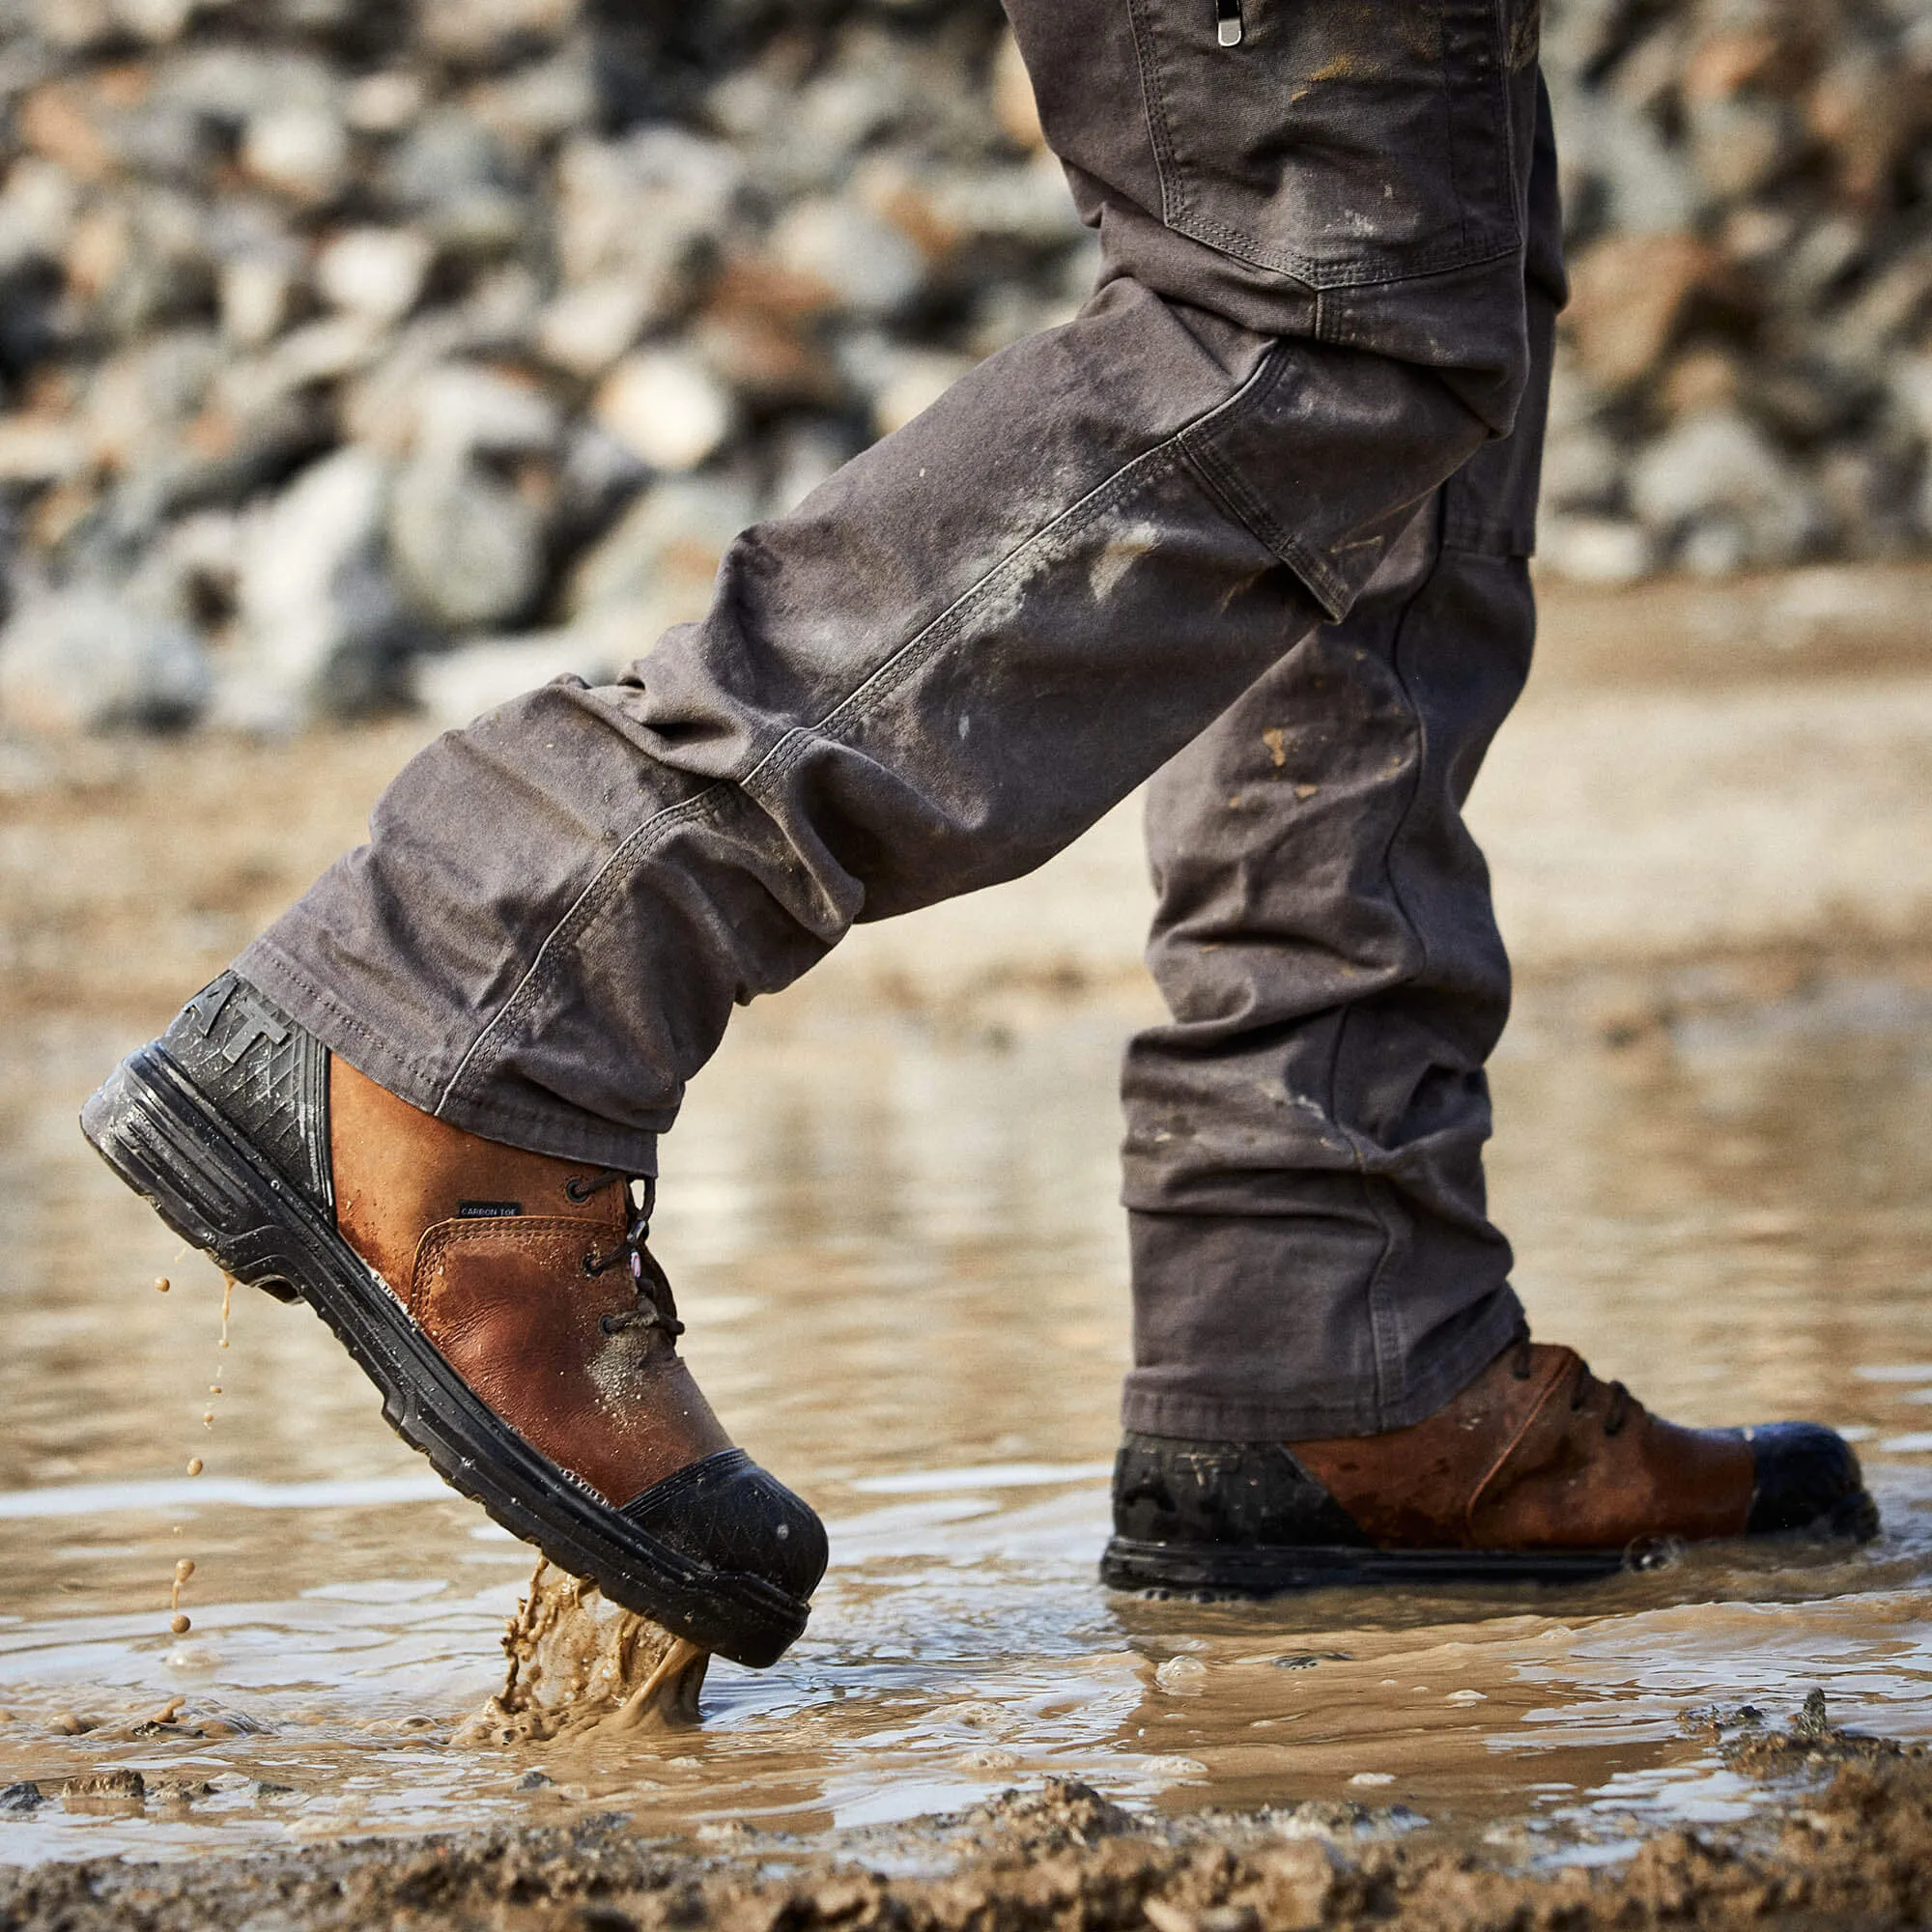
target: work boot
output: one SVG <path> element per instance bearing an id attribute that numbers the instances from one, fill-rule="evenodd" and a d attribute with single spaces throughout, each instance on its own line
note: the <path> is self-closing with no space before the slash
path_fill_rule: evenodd
<path id="1" fill-rule="evenodd" d="M 355 1072 L 236 975 L 226 973 L 188 1004 L 161 1038 L 128 1058 L 83 1108 L 82 1129 L 109 1165 L 179 1233 L 238 1279 L 314 1306 L 383 1392 L 385 1416 L 444 1478 L 568 1573 L 595 1580 L 606 1595 L 699 1645 L 750 1665 L 771 1664 L 800 1634 L 827 1557 L 823 1527 L 811 1509 L 733 1447 L 675 1350 L 680 1324 L 668 1280 L 646 1246 L 651 1188 L 617 1172 L 495 1144 L 424 1114 Z"/>
<path id="2" fill-rule="evenodd" d="M 1332 1584 L 1581 1580 L 1657 1562 L 1681 1542 L 1797 1534 L 1865 1541 L 1879 1525 L 1854 1452 L 1838 1434 L 1818 1425 L 1789 1422 L 1748 1430 L 1689 1430 L 1655 1418 L 1619 1383 L 1599 1381 L 1575 1350 L 1523 1340 L 1505 1350 L 1462 1393 L 1423 1422 L 1376 1435 L 1287 1443 L 1206 1441 L 1129 1434 L 1118 1457 L 1114 1484 L 1115 1534 L 1102 1559 L 1102 1580 L 1113 1586 L 1257 1596 Z"/>

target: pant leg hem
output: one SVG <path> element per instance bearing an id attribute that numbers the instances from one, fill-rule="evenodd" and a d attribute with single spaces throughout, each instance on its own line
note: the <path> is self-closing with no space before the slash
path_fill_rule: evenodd
<path id="1" fill-rule="evenodd" d="M 327 1049 L 386 1091 L 423 1112 L 491 1141 L 549 1156 L 617 1169 L 636 1177 L 654 1177 L 659 1169 L 656 1132 L 623 1128 L 562 1106 L 551 1109 L 482 1105 L 463 1094 L 444 1100 L 444 1076 L 381 1035 L 273 943 L 263 937 L 251 943 L 237 959 L 233 970 L 270 998 Z"/>
<path id="2" fill-rule="evenodd" d="M 1494 1292 L 1480 1318 L 1458 1335 L 1454 1346 L 1410 1378 L 1399 1401 L 1378 1404 L 1372 1389 L 1340 1401 L 1289 1397 L 1277 1401 L 1246 1395 L 1229 1398 L 1145 1385 L 1142 1371 L 1128 1377 L 1122 1406 L 1122 1428 L 1132 1433 L 1198 1440 L 1288 1442 L 1381 1434 L 1424 1421 L 1467 1387 L 1526 1328 L 1526 1318 L 1515 1292 L 1505 1285 Z"/>

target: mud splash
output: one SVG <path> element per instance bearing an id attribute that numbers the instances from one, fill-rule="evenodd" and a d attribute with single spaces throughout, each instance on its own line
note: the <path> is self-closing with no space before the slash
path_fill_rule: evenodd
<path id="1" fill-rule="evenodd" d="M 691 1728 L 700 1721 L 699 1698 L 711 1654 L 604 1598 L 594 1582 L 567 1576 L 540 1557 L 528 1588 L 501 1637 L 508 1668 L 503 1688 L 457 1730 L 452 1741 L 459 1746 L 501 1745 L 611 1734 L 642 1734 Z"/>

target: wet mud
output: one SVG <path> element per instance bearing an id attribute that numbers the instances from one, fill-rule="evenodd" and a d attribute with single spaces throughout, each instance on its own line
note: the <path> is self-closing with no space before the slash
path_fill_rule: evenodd
<path id="1" fill-rule="evenodd" d="M 507 1745 L 689 1729 L 700 1721 L 699 1700 L 710 1653 L 605 1599 L 594 1583 L 568 1576 L 540 1558 L 527 1592 L 509 1620 L 502 1641 L 508 1669 L 503 1688 L 455 1732 L 456 1746 Z"/>
<path id="2" fill-rule="evenodd" d="M 1932 1911 L 1932 1765 L 1923 1751 L 1830 1730 L 1762 1737 L 1774 1791 L 1748 1829 L 1674 1829 L 1650 1835 L 1611 1865 L 1449 1847 L 1411 1814 L 1319 1804 L 1159 1821 L 1132 1812 L 1069 1779 L 832 1851 L 745 1832 L 726 1852 L 704 1854 L 641 1838 L 608 1817 L 576 1826 L 306 1849 L 267 1858 L 164 1866 L 99 1861 L 0 1873 L 0 1922 L 14 1932 L 80 1932 L 137 1924 L 145 1932 L 195 1932 L 212 1923 L 331 1932 L 336 1928 L 572 1927 L 593 1932 L 717 1926 L 723 1932 L 891 1927 L 891 1932 L 1353 1932 L 1394 1927 L 1468 1932 L 1639 1932 L 1646 1927 L 1850 1927 L 1921 1924 Z"/>

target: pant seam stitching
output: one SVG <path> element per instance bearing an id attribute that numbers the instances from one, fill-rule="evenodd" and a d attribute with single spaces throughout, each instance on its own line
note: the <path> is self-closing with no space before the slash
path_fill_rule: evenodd
<path id="1" fill-rule="evenodd" d="M 718 781 L 693 796 L 653 814 L 622 839 L 545 936 L 525 974 L 495 1015 L 480 1030 L 452 1071 L 434 1110 L 440 1116 L 464 1088 L 473 1063 L 488 1040 L 500 1027 L 533 1004 L 542 988 L 541 978 L 554 945 L 566 942 L 567 929 L 585 924 L 615 888 L 614 869 L 628 857 L 636 857 L 694 816 L 728 786 Z"/>

